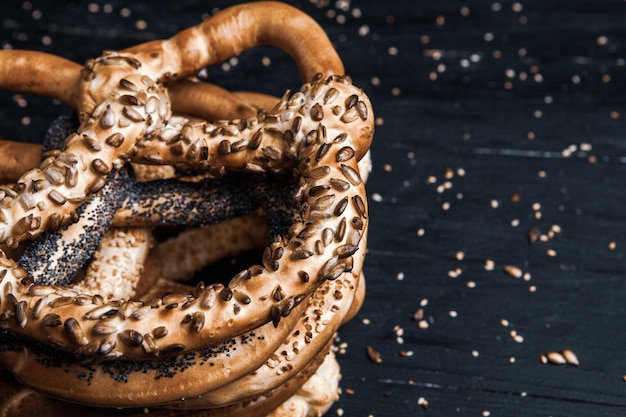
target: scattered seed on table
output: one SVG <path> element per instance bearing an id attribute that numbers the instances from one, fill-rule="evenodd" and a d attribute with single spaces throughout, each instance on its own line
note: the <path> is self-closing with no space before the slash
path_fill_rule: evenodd
<path id="1" fill-rule="evenodd" d="M 529 243 L 535 243 L 541 234 L 538 228 L 532 227 L 528 232 L 528 239 Z"/>
<path id="2" fill-rule="evenodd" d="M 552 351 L 547 353 L 546 354 L 547 361 L 550 363 L 559 365 L 566 364 L 567 362 L 563 355 L 561 353 Z"/>
<path id="3" fill-rule="evenodd" d="M 512 265 L 504 265 L 503 270 L 510 276 L 517 279 L 521 278 L 523 276 L 523 272 L 519 267 Z"/>
<path id="4" fill-rule="evenodd" d="M 427 409 L 429 404 L 427 400 L 423 397 L 419 397 L 417 401 L 417 404 L 421 406 L 423 409 Z"/>
<path id="5" fill-rule="evenodd" d="M 484 268 L 485 270 L 490 271 L 494 269 L 495 267 L 495 261 L 491 260 L 492 259 L 488 259 L 485 261 Z"/>
<path id="6" fill-rule="evenodd" d="M 561 350 L 560 354 L 561 353 L 567 363 L 571 365 L 577 366 L 579 365 L 579 361 L 575 353 L 571 350 L 566 348 L 566 349 Z"/>
<path id="7" fill-rule="evenodd" d="M 366 346 L 366 350 L 368 357 L 372 362 L 377 363 L 382 363 L 382 358 L 380 354 L 376 349 L 371 346 Z"/>

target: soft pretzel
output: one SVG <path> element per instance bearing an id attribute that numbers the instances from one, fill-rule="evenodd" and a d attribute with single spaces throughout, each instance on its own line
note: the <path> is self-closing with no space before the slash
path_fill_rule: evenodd
<path id="1" fill-rule="evenodd" d="M 220 176 L 236 171 L 256 175 L 291 174 L 296 185 L 289 205 L 292 225 L 280 230 L 267 244 L 259 264 L 242 270 L 229 280 L 204 284 L 176 293 L 177 284 L 156 285 L 148 298 L 141 298 L 134 284 L 114 290 L 97 282 L 44 287 L 11 257 L 0 251 L 0 326 L 9 331 L 19 349 L 6 349 L 0 359 L 25 385 L 71 401 L 114 407 L 179 405 L 182 396 L 196 397 L 186 405 L 209 408 L 200 415 L 227 416 L 254 409 L 265 414 L 296 390 L 321 362 L 335 330 L 362 305 L 362 273 L 369 216 L 362 172 L 374 131 L 372 108 L 368 98 L 343 73 L 343 66 L 328 39 L 312 19 L 289 6 L 269 1 L 231 7 L 167 40 L 150 42 L 118 52 L 108 51 L 76 73 L 75 65 L 61 60 L 62 71 L 54 82 L 67 88 L 60 99 L 76 107 L 81 125 L 65 139 L 62 149 L 48 154 L 41 165 L 20 176 L 16 183 L 0 187 L 0 242 L 12 248 L 77 219 L 77 211 L 101 194 L 109 175 L 126 163 L 168 165 L 181 172 L 206 172 Z M 172 117 L 172 105 L 192 114 L 193 107 L 169 98 L 180 97 L 198 87 L 190 103 L 207 101 L 224 93 L 204 84 L 195 85 L 186 79 L 202 68 L 263 43 L 280 46 L 295 58 L 305 84 L 295 93 L 288 93 L 272 108 L 241 119 L 214 121 Z M 260 366 L 286 340 L 303 343 L 310 345 L 282 374 L 263 389 L 249 372 L 269 375 L 271 366 Z M 58 98 L 51 82 L 32 88 L 27 79 L 40 76 L 40 64 L 23 74 L 14 74 L 10 65 L 1 65 L 4 76 L 16 75 L 13 82 L 0 81 L 0 88 L 14 88 Z M 64 357 L 58 351 L 71 351 L 82 364 L 90 364 L 89 376 L 79 387 L 50 384 L 65 370 L 83 366 L 74 361 L 41 359 L 50 352 L 50 358 Z M 139 211 L 118 208 L 107 211 L 107 219 L 115 212 L 112 224 L 152 226 L 164 223 L 165 215 L 138 216 Z M 251 111 L 244 93 L 233 102 L 232 112 Z M 146 204 L 151 214 L 170 199 L 159 197 Z M 223 368 L 203 373 L 197 362 L 203 360 Z M 127 389 L 120 390 L 110 372 L 128 381 Z M 26 60 L 36 64 L 42 55 L 25 54 Z M 319 316 L 316 330 L 309 335 L 312 317 Z M 239 342 L 239 352 L 228 354 L 234 340 Z M 164 373 L 170 380 L 151 389 Z M 333 317 L 322 320 L 324 306 Z M 174 217 L 174 225 L 190 218 Z M 105 287 L 106 297 L 93 292 Z M 185 190 L 179 178 L 175 190 Z M 199 193 L 188 200 L 197 201 L 203 198 Z M 133 367 L 143 372 L 122 372 Z M 112 273 L 96 279 L 105 282 Z M 36 341 L 27 347 L 26 338 Z"/>

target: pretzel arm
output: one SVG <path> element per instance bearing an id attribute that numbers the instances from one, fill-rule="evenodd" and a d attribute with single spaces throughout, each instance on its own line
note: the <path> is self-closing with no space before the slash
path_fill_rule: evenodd
<path id="1" fill-rule="evenodd" d="M 344 75 L 343 64 L 322 28 L 310 17 L 296 8 L 280 2 L 260 1 L 228 8 L 208 19 L 202 24 L 185 30 L 166 41 L 154 41 L 138 45 L 121 52 L 131 54 L 163 76 L 176 77 L 185 77 L 193 75 L 201 68 L 221 62 L 231 57 L 240 55 L 244 51 L 260 45 L 271 45 L 279 47 L 291 55 L 298 67 L 302 80 L 308 83 L 316 74 L 331 75 Z"/>
<path id="2" fill-rule="evenodd" d="M 79 75 L 82 67 L 77 63 L 55 55 L 35 51 L 15 50 L 1 50 L 0 55 L 0 89 L 4 89 L 34 94 L 59 100 L 68 105 L 75 108 L 77 103 Z"/>

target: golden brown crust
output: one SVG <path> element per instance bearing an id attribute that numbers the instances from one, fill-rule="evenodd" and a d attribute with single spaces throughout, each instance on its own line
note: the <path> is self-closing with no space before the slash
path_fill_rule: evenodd
<path id="1" fill-rule="evenodd" d="M 0 140 L 0 155 L 2 155 L 2 164 L 0 164 L 0 182 L 14 182 L 26 171 L 35 167 L 41 162 L 41 146 L 37 144 L 25 143 L 6 140 Z"/>
<path id="2" fill-rule="evenodd" d="M 286 4 L 260 2 L 228 8 L 203 23 L 163 41 L 154 41 L 119 52 L 109 51 L 86 64 L 76 85 L 74 64 L 64 63 L 57 83 L 68 86 L 64 98 L 77 107 L 82 125 L 66 139 L 64 148 L 45 159 L 41 165 L 0 190 L 0 242 L 12 247 L 73 219 L 75 209 L 100 190 L 109 172 L 127 162 L 173 165 L 184 171 L 292 173 L 298 188 L 294 195 L 293 223 L 289 231 L 267 243 L 260 263 L 238 273 L 225 283 L 201 284 L 193 288 L 157 279 L 159 262 L 148 261 L 148 282 L 156 282 L 142 297 L 133 284 L 125 287 L 109 273 L 102 277 L 87 269 L 93 281 L 61 287 L 34 285 L 34 278 L 2 252 L 0 258 L 0 325 L 16 335 L 18 349 L 0 352 L 0 361 L 24 384 L 39 391 L 74 402 L 108 407 L 173 406 L 202 407 L 201 416 L 267 415 L 301 386 L 321 361 L 336 329 L 360 308 L 363 298 L 362 272 L 369 216 L 364 184 L 367 155 L 374 129 L 372 107 L 364 93 L 352 84 L 326 35 L 312 19 Z M 305 83 L 299 91 L 285 96 L 267 111 L 274 98 L 231 94 L 211 85 L 175 80 L 192 76 L 199 69 L 266 42 L 284 49 L 295 58 Z M 209 122 L 182 117 L 172 118 L 167 86 L 172 86 L 173 102 L 187 113 L 197 104 L 206 103 L 209 109 L 198 114 L 213 117 L 213 107 L 234 97 L 226 112 L 246 115 L 246 119 Z M 29 89 L 25 80 L 38 76 L 36 70 L 7 87 Z M 136 278 L 148 251 L 144 250 L 131 270 Z M 295 402 L 277 412 L 276 417 L 294 412 Z M 22 343 L 18 337 L 32 338 L 41 344 Z M 72 361 L 57 350 L 74 353 Z M 174 411 L 157 411 L 156 415 L 173 415 Z M 192 91 L 188 103 L 179 99 Z M 325 405 L 310 412 L 323 413 Z M 32 61 L 42 57 L 25 54 Z M 63 378 L 64 384 L 51 383 Z"/>
<path id="3" fill-rule="evenodd" d="M 327 348 L 339 326 L 349 312 L 354 299 L 352 295 L 358 292 L 357 288 L 365 284 L 363 277 L 351 277 L 347 273 L 345 277 L 333 282 L 328 282 L 313 294 L 306 310 L 290 334 L 284 341 L 278 350 L 273 353 L 266 362 L 252 373 L 207 393 L 197 398 L 190 398 L 183 403 L 178 404 L 183 408 L 194 408 L 199 409 L 213 407 L 223 404 L 236 403 L 246 398 L 250 398 L 260 395 L 269 389 L 273 389 L 288 381 L 304 369 L 309 361 Z M 343 295 L 346 289 L 350 289 L 349 295 Z"/>
<path id="4" fill-rule="evenodd" d="M 232 417 L 244 415 L 248 417 L 308 417 L 312 415 L 322 415 L 338 397 L 339 367 L 332 353 L 325 349 L 294 378 L 280 387 L 254 399 L 224 407 L 201 410 L 136 409 L 134 413 L 128 410 L 124 411 L 124 416 L 133 417 L 147 414 L 157 417 Z M 117 415 L 115 410 L 83 406 L 54 399 L 22 386 L 8 372 L 0 370 L 0 415 L 7 417 L 20 417 L 28 415 L 40 415 L 44 409 L 46 417 L 71 417 L 79 415 L 85 417 L 104 417 Z M 293 402 L 297 403 L 299 409 L 314 410 L 314 414 L 295 414 Z"/>
<path id="5" fill-rule="evenodd" d="M 280 2 L 259 1 L 228 8 L 209 18 L 201 24 L 183 31 L 166 41 L 154 41 L 138 45 L 122 52 L 135 56 L 156 72 L 169 77 L 175 76 L 182 77 L 192 76 L 201 68 L 224 61 L 231 57 L 238 56 L 244 51 L 260 45 L 268 44 L 279 47 L 291 55 L 296 63 L 304 82 L 311 81 L 316 74 L 331 75 L 344 75 L 343 65 L 332 44 L 323 30 L 313 19 L 294 7 Z"/>
<path id="6" fill-rule="evenodd" d="M 61 57 L 41 52 L 18 50 L 0 50 L 0 89 L 4 89 L 30 93 L 59 100 L 72 107 L 76 107 L 77 103 L 79 76 L 81 65 Z"/>

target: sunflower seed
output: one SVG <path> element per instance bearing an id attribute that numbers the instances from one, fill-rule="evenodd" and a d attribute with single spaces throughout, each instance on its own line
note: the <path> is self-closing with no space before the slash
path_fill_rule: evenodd
<path id="1" fill-rule="evenodd" d="M 137 347 L 141 345 L 143 341 L 143 337 L 140 333 L 136 331 L 131 329 L 127 329 L 122 332 L 118 333 L 118 337 L 127 345 L 133 347 Z"/>
<path id="2" fill-rule="evenodd" d="M 64 323 L 64 328 L 66 332 L 76 343 L 80 345 L 84 345 L 88 343 L 88 341 L 84 335 L 83 330 L 80 324 L 77 320 L 73 318 L 68 318 Z"/>
<path id="3" fill-rule="evenodd" d="M 45 327 L 57 327 L 61 325 L 62 323 L 61 319 L 59 315 L 54 313 L 47 313 L 42 319 L 42 325 Z"/>
<path id="4" fill-rule="evenodd" d="M 342 173 L 347 180 L 354 185 L 359 185 L 362 181 L 362 180 L 358 172 L 353 168 L 348 165 L 344 164 L 341 164 L 341 167 Z"/>

